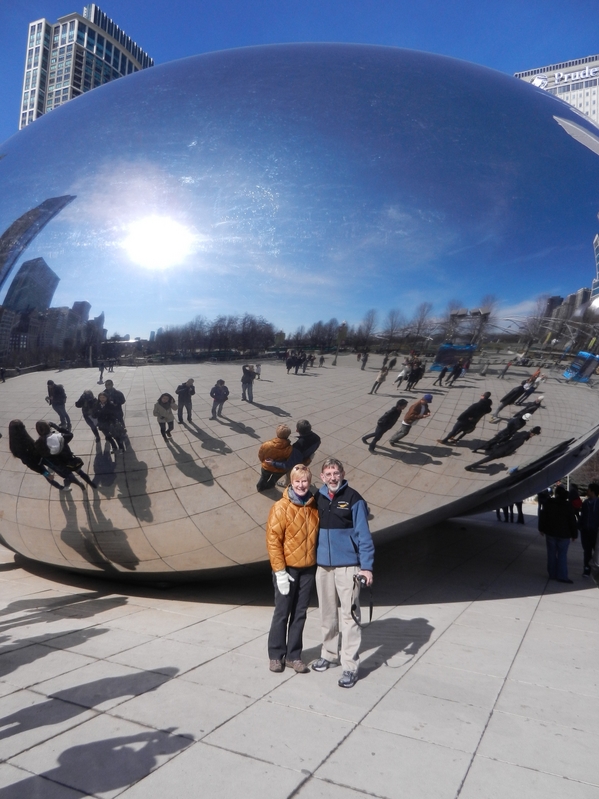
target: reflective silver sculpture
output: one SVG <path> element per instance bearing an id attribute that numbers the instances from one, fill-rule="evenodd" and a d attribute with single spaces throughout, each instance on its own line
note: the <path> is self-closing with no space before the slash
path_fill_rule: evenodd
<path id="1" fill-rule="evenodd" d="M 458 446 L 440 445 L 459 413 L 488 389 L 495 403 L 533 370 L 514 368 L 501 380 L 499 364 L 480 371 L 481 360 L 450 388 L 432 386 L 437 373 L 424 377 L 417 390 L 433 394 L 432 414 L 398 447 L 371 454 L 361 440 L 399 395 L 389 380 L 376 396 L 367 394 L 382 359 L 373 356 L 364 372 L 350 355 L 294 381 L 280 362 L 267 362 L 253 404 L 240 402 L 241 364 L 148 364 L 134 352 L 110 376 L 126 397 L 127 451 L 119 456 L 95 438 L 74 404 L 86 388 L 98 394 L 97 352 L 106 328 L 147 339 L 152 331 L 206 316 L 249 313 L 294 326 L 332 317 L 358 319 L 367 308 L 409 307 L 429 298 L 438 308 L 457 295 L 469 307 L 491 290 L 507 305 L 552 290 L 563 270 L 579 285 L 590 282 L 599 193 L 599 159 L 586 140 L 597 141 L 593 123 L 549 94 L 504 75 L 452 59 L 409 51 L 350 45 L 288 45 L 214 53 L 146 70 L 83 95 L 28 127 L 0 146 L 0 348 L 6 360 L 21 348 L 24 364 L 35 362 L 31 353 L 80 348 L 81 362 L 59 373 L 26 369 L 3 385 L 0 490 L 0 540 L 28 558 L 79 570 L 171 579 L 265 561 L 264 522 L 276 493 L 256 494 L 258 441 L 271 437 L 280 418 L 308 418 L 324 441 L 314 463 L 331 454 L 343 460 L 351 482 L 369 501 L 375 540 L 458 514 L 496 507 L 534 493 L 581 462 L 592 451 L 598 436 L 598 403 L 590 386 L 563 382 L 559 368 L 547 372 L 542 409 L 533 418 L 543 431 L 515 453 L 472 473 L 464 469 L 478 458 L 472 447 L 497 433 L 487 420 Z M 44 402 L 47 378 L 64 385 L 75 436 L 72 446 L 99 489 L 60 493 L 8 452 L 8 422 L 19 417 L 34 437 L 37 419 L 59 420 Z M 192 423 L 178 426 L 171 441 L 163 441 L 152 411 L 157 398 L 191 377 L 196 385 Z M 224 420 L 211 420 L 209 390 L 221 376 L 232 390 Z"/>

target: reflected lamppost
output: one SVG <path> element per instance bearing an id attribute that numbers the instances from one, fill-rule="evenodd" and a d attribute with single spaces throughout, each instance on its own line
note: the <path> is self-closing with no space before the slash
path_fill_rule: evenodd
<path id="1" fill-rule="evenodd" d="M 345 339 L 347 334 L 347 324 L 344 320 L 340 325 L 337 332 L 337 343 L 335 356 L 332 365 L 335 366 L 337 365 L 337 358 L 339 353 L 339 349 L 341 344 Z"/>

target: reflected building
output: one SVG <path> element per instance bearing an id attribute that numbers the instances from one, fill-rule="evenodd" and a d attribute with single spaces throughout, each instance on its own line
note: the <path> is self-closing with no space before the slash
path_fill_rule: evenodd
<path id="1" fill-rule="evenodd" d="M 536 87 L 544 90 L 571 105 L 599 126 L 597 99 L 599 72 L 599 55 L 592 55 L 583 58 L 566 61 L 515 73 L 515 77 L 530 83 Z"/>
<path id="2" fill-rule="evenodd" d="M 48 223 L 70 203 L 76 198 L 72 194 L 47 199 L 39 205 L 26 212 L 10 225 L 0 237 L 0 289 L 3 286 L 10 272 L 23 252 Z"/>
<path id="3" fill-rule="evenodd" d="M 96 4 L 92 3 L 85 6 L 82 14 L 71 13 L 59 18 L 55 24 L 43 18 L 30 23 L 23 84 L 19 130 L 39 117 L 73 98 L 98 86 L 153 65 L 153 59 L 110 19 Z"/>
<path id="4" fill-rule="evenodd" d="M 60 279 L 48 265 L 43 258 L 37 258 L 23 263 L 9 287 L 4 303 L 4 307 L 17 313 L 22 313 L 28 310 L 46 311 L 50 307 L 53 296 Z"/>

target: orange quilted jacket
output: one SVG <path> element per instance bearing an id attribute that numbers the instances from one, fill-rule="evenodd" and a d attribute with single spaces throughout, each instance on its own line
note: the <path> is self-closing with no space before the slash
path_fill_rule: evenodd
<path id="1" fill-rule="evenodd" d="M 284 474 L 286 469 L 281 469 L 265 462 L 267 457 L 275 461 L 285 461 L 291 454 L 292 450 L 292 446 L 287 439 L 276 437 L 273 439 L 262 443 L 259 449 L 258 457 L 264 470 L 276 473 Z"/>
<path id="2" fill-rule="evenodd" d="M 287 488 L 281 499 L 274 504 L 270 511 L 266 529 L 266 543 L 270 561 L 273 571 L 280 571 L 289 566 L 297 568 L 303 568 L 315 565 L 316 561 L 316 547 L 319 525 L 319 516 L 314 497 L 311 497 L 306 505 L 297 505 L 290 501 Z"/>

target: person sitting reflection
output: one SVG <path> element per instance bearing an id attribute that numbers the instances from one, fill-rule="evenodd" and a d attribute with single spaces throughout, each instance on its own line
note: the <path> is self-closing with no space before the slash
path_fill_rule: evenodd
<path id="1" fill-rule="evenodd" d="M 27 431 L 24 424 L 21 420 L 16 419 L 9 422 L 9 447 L 10 451 L 14 457 L 20 459 L 23 464 L 29 469 L 43 476 L 51 486 L 63 491 L 63 487 L 54 479 L 54 475 L 43 462 L 39 453 L 36 449 L 34 440 Z"/>
<path id="2" fill-rule="evenodd" d="M 88 389 L 83 392 L 79 399 L 75 403 L 76 407 L 81 409 L 83 418 L 92 431 L 94 435 L 96 442 L 100 442 L 100 438 L 97 426 L 97 419 L 95 419 L 92 413 L 96 405 L 96 399 L 92 391 Z"/>
<path id="3" fill-rule="evenodd" d="M 96 485 L 82 469 L 83 461 L 71 451 L 69 444 L 73 437 L 71 432 L 52 423 L 41 420 L 36 423 L 36 430 L 39 437 L 35 443 L 35 448 L 43 460 L 44 464 L 48 465 L 59 475 L 64 478 L 65 484 L 62 490 L 69 490 L 72 482 L 79 486 L 84 491 L 86 486 L 74 477 L 75 472 L 89 485 L 95 489 Z"/>
<path id="4" fill-rule="evenodd" d="M 97 419 L 97 427 L 104 435 L 112 449 L 112 455 L 119 451 L 124 452 L 125 448 L 124 443 L 125 428 L 119 416 L 119 406 L 115 405 L 109 398 L 106 393 L 102 392 L 99 395 L 96 403 L 92 410 L 92 416 Z"/>

